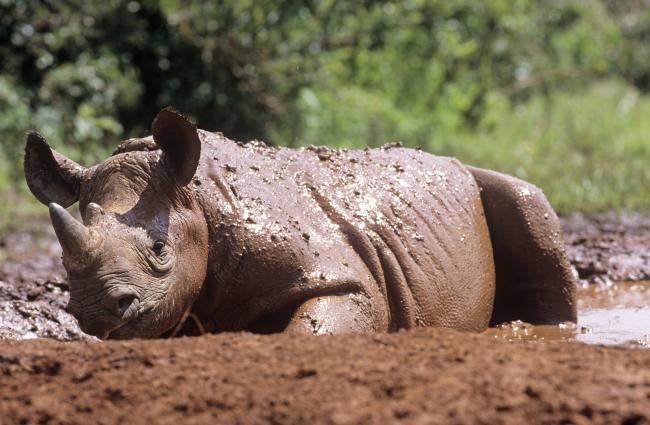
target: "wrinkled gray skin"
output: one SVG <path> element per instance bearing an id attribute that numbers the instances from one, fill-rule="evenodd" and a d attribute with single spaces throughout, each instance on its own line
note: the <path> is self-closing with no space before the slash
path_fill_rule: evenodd
<path id="1" fill-rule="evenodd" d="M 88 170 L 53 151 L 37 133 L 28 134 L 24 169 L 29 187 L 39 200 L 49 206 L 52 222 L 63 249 L 63 263 L 68 273 L 71 293 L 69 309 L 85 332 L 104 338 L 157 337 L 169 332 L 191 315 L 206 332 L 232 331 L 324 333 L 388 331 L 419 326 L 439 326 L 481 331 L 491 323 L 520 319 L 540 324 L 576 320 L 574 282 L 565 254 L 557 218 L 538 188 L 500 173 L 463 166 L 456 160 L 392 146 L 378 150 L 336 151 L 323 148 L 290 149 L 270 148 L 258 142 L 235 143 L 218 134 L 201 131 L 175 111 L 166 108 L 154 120 L 151 138 L 125 140 L 111 157 Z M 83 224 L 64 209 L 78 201 Z"/>

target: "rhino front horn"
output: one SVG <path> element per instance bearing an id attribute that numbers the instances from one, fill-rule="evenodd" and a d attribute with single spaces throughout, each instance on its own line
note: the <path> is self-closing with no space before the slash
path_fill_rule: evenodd
<path id="1" fill-rule="evenodd" d="M 64 259 L 79 260 L 86 258 L 95 245 L 90 230 L 78 221 L 61 206 L 55 203 L 49 203 L 49 209 L 50 217 L 56 234 L 63 251 Z"/>

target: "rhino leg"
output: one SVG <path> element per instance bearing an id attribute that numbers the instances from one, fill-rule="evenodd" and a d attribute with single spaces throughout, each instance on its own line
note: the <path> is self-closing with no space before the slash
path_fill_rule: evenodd
<path id="1" fill-rule="evenodd" d="M 342 295 L 323 296 L 309 299 L 298 308 L 284 332 L 321 335 L 328 334 L 353 333 L 370 332 L 375 331 L 374 315 L 370 304 L 366 298 L 359 294 L 346 294 Z"/>
<path id="2" fill-rule="evenodd" d="M 559 220 L 541 190 L 533 185 L 510 176 L 491 171 L 468 167 L 481 189 L 481 197 L 493 247 L 496 275 L 496 292 L 491 325 L 519 319 L 533 324 L 554 324 L 566 321 L 576 321 L 575 282 L 566 254 Z"/>

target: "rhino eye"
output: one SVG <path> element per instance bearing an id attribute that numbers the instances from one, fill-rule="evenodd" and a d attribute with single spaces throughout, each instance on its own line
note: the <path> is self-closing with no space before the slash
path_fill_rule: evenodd
<path id="1" fill-rule="evenodd" d="M 159 240 L 158 240 L 156 241 L 155 241 L 152 248 L 155 254 L 157 255 L 161 255 L 163 250 L 165 246 L 165 244 L 163 241 Z"/>

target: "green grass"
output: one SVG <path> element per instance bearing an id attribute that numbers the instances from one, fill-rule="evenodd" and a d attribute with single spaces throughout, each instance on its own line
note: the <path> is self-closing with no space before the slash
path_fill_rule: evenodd
<path id="1" fill-rule="evenodd" d="M 562 212 L 575 210 L 590 211 L 614 209 L 647 209 L 650 205 L 650 97 L 641 95 L 634 89 L 616 82 L 599 82 L 582 94 L 555 92 L 549 100 L 535 99 L 517 110 L 510 116 L 501 116 L 490 131 L 452 136 L 439 145 L 434 139 L 429 146 L 435 151 L 456 156 L 464 162 L 509 173 L 534 183 L 542 188 L 555 208 Z"/>
<path id="2" fill-rule="evenodd" d="M 548 96 L 539 95 L 520 105 L 514 106 L 495 91 L 488 98 L 488 112 L 475 129 L 462 128 L 452 113 L 447 119 L 442 110 L 430 111 L 425 108 L 406 110 L 395 105 L 382 95 L 347 88 L 318 92 L 306 91 L 300 106 L 304 112 L 302 118 L 276 132 L 276 140 L 293 140 L 293 145 L 320 144 L 361 147 L 368 145 L 377 146 L 389 141 L 400 140 L 410 147 L 420 145 L 433 154 L 454 156 L 466 163 L 511 174 L 534 183 L 544 190 L 554 207 L 562 212 L 575 210 L 592 211 L 615 209 L 647 209 L 650 205 L 650 95 L 640 95 L 633 87 L 618 81 L 597 81 L 588 87 L 569 91 L 555 90 Z M 292 132 L 299 137 L 290 139 Z"/>
<path id="3" fill-rule="evenodd" d="M 34 198 L 24 184 L 16 188 L 4 186 L 0 191 L 0 197 L 2 200 L 0 203 L 0 236 L 11 230 L 28 230 L 31 226 L 31 220 L 35 219 L 41 219 L 47 215 L 47 207 L 42 204 Z"/>

